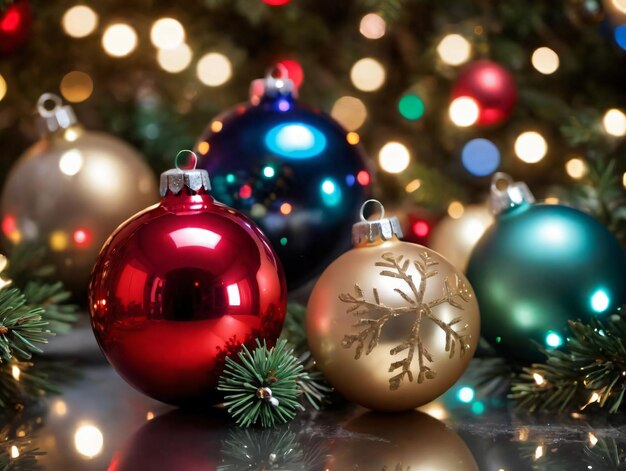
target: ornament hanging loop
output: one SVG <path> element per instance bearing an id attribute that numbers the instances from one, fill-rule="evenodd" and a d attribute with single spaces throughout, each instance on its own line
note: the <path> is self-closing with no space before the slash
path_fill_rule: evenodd
<path id="1" fill-rule="evenodd" d="M 492 214 L 497 215 L 507 210 L 521 205 L 527 203 L 535 203 L 535 198 L 525 182 L 515 182 L 511 176 L 502 172 L 498 172 L 493 175 L 490 188 L 489 205 Z"/>
<path id="2" fill-rule="evenodd" d="M 58 95 L 51 93 L 43 93 L 37 101 L 37 111 L 39 115 L 38 125 L 43 135 L 53 133 L 62 129 L 66 129 L 75 124 L 77 120 L 72 108 L 68 105 L 64 105 L 62 99 Z M 50 109 L 46 104 L 52 103 L 55 105 Z"/>
<path id="3" fill-rule="evenodd" d="M 207 171 L 203 169 L 197 169 L 198 158 L 196 153 L 187 149 L 183 149 L 178 152 L 175 158 L 175 168 L 162 173 L 160 179 L 160 193 L 163 198 L 169 192 L 175 195 L 179 194 L 185 187 L 193 192 L 197 192 L 202 190 L 208 192 L 211 190 L 209 175 Z M 191 153 L 194 157 L 194 161 L 193 168 L 189 169 L 180 168 L 178 161 L 182 153 Z"/>
<path id="4" fill-rule="evenodd" d="M 60 109 L 63 105 L 62 99 L 58 95 L 51 93 L 43 93 L 39 98 L 37 102 L 37 109 L 39 113 L 42 117 L 54 117 L 56 110 Z M 55 105 L 51 108 L 46 105 L 50 102 Z"/>
<path id="5" fill-rule="evenodd" d="M 399 220 L 395 217 L 385 218 L 385 212 L 383 204 L 379 201 L 375 199 L 369 199 L 362 204 L 360 211 L 360 221 L 354 224 L 352 228 L 352 241 L 355 246 L 376 243 L 393 239 L 393 237 L 402 238 L 403 234 L 400 225 Z M 381 215 L 378 220 L 367 220 L 364 215 L 364 210 L 368 204 L 375 204 L 379 206 Z"/>
<path id="6" fill-rule="evenodd" d="M 362 222 L 366 222 L 368 220 L 367 219 L 364 215 L 364 211 L 368 204 L 373 203 L 371 204 L 378 205 L 378 206 L 380 210 L 380 215 L 379 220 L 380 220 L 384 219 L 385 213 L 384 205 L 378 200 L 374 199 L 367 199 L 362 205 L 360 209 L 360 218 Z"/>
<path id="7" fill-rule="evenodd" d="M 194 157 L 192 170 L 196 170 L 198 162 L 198 158 L 197 154 L 193 151 L 188 149 L 183 149 L 178 152 L 175 158 L 175 168 L 182 171 L 183 169 L 180 167 L 179 162 L 180 155 L 185 153 L 190 154 Z"/>

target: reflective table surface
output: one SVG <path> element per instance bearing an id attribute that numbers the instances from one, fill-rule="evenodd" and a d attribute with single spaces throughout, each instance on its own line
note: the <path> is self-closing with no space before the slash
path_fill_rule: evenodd
<path id="1" fill-rule="evenodd" d="M 0 450 L 0 469 L 18 469 L 139 471 L 216 470 L 224 471 L 253 470 L 405 471 L 524 470 L 601 470 L 626 469 L 626 428 L 624 417 L 574 414 L 533 416 L 516 414 L 504 399 L 475 397 L 464 403 L 457 384 L 450 393 L 417 411 L 395 414 L 378 414 L 350 405 L 342 405 L 321 411 L 307 411 L 285 426 L 270 430 L 237 428 L 220 409 L 180 410 L 145 397 L 131 388 L 104 362 L 86 326 L 51 345 L 51 354 L 80 360 L 81 378 L 63 388 L 63 394 L 49 399 L 40 407 L 34 406 L 20 419 L 2 425 L 3 446 Z M 3 458 L 17 466 L 3 468 Z"/>

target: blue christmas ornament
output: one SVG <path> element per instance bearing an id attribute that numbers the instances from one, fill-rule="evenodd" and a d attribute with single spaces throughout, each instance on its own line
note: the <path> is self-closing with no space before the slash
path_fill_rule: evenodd
<path id="1" fill-rule="evenodd" d="M 252 82 L 250 103 L 238 106 L 214 119 L 196 144 L 197 152 L 201 157 L 201 166 L 208 170 L 212 178 L 213 194 L 217 200 L 247 214 L 257 223 L 272 243 L 285 269 L 289 288 L 293 289 L 314 278 L 333 260 L 350 246 L 351 225 L 361 205 L 370 196 L 371 172 L 361 147 L 348 138 L 348 133 L 328 115 L 297 102 L 295 89 L 290 79 L 273 77 L 270 73 L 264 80 Z"/>
<path id="2" fill-rule="evenodd" d="M 481 313 L 481 334 L 495 347 L 509 358 L 530 362 L 543 359 L 531 340 L 547 348 L 557 348 L 566 342 L 568 319 L 587 321 L 613 311 L 626 301 L 626 263 L 624 251 L 615 237 L 601 224 L 590 216 L 573 208 L 560 205 L 535 204 L 533 197 L 525 183 L 514 183 L 508 175 L 497 173 L 492 182 L 490 204 L 497 221 L 486 231 L 473 250 L 466 275 L 475 290 Z"/>

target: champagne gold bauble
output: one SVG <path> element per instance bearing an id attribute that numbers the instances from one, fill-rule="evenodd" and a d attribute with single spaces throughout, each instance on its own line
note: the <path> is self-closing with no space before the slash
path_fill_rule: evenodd
<path id="1" fill-rule="evenodd" d="M 2 231 L 10 246 L 26 242 L 36 242 L 47 246 L 50 260 L 57 269 L 55 275 L 76 292 L 85 290 L 89 280 L 89 275 L 100 249 L 111 232 L 128 217 L 156 201 L 157 193 L 156 181 L 149 168 L 140 155 L 128 145 L 111 135 L 86 130 L 78 124 L 71 108 L 63 105 L 59 97 L 47 94 L 40 97 L 38 109 L 43 136 L 20 157 L 9 174 L 2 195 Z M 56 105 L 50 110 L 44 106 L 51 100 Z"/>
<path id="2" fill-rule="evenodd" d="M 493 217 L 486 205 L 472 205 L 464 208 L 462 214 L 457 218 L 448 216 L 438 223 L 431 236 L 429 247 L 444 256 L 455 266 L 464 272 L 467 266 L 471 252 L 478 241 L 486 230 L 493 222 Z"/>
<path id="3" fill-rule="evenodd" d="M 466 368 L 476 348 L 479 337 L 479 311 L 473 290 L 464 275 L 439 254 L 425 247 L 400 241 L 401 231 L 397 218 L 384 219 L 384 210 L 380 220 L 366 222 L 361 212 L 362 222 L 353 225 L 354 248 L 341 256 L 326 269 L 314 287 L 307 309 L 307 329 L 310 348 L 318 366 L 332 385 L 348 399 L 371 409 L 386 411 L 396 411 L 412 409 L 431 401 L 452 386 Z"/>

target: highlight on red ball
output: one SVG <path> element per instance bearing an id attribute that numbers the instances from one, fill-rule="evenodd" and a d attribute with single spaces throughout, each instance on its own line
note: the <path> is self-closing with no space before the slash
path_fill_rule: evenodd
<path id="1" fill-rule="evenodd" d="M 88 230 L 79 228 L 73 232 L 73 239 L 77 247 L 86 247 L 90 242 L 91 238 L 91 234 Z"/>

